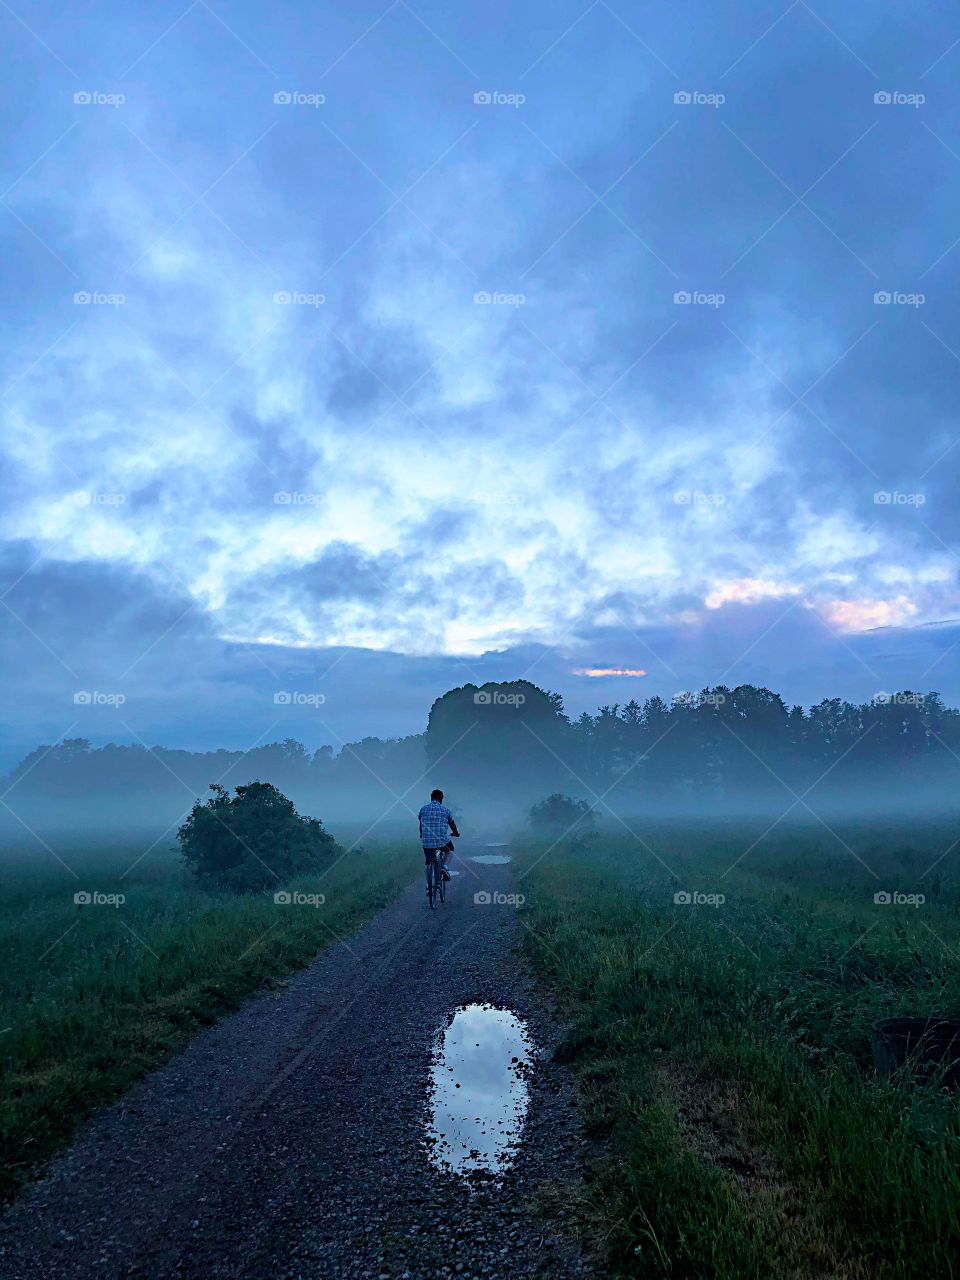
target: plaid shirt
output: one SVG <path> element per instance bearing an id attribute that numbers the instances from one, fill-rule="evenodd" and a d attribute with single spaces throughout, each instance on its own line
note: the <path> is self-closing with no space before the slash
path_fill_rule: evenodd
<path id="1" fill-rule="evenodd" d="M 437 801 L 431 801 L 421 807 L 419 815 L 423 848 L 440 848 L 448 842 L 448 830 L 455 825 L 451 811 L 444 805 Z"/>

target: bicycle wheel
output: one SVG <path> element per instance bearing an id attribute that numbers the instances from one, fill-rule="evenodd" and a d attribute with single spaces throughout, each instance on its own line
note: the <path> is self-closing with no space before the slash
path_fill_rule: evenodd
<path id="1" fill-rule="evenodd" d="M 443 872 L 443 867 L 442 862 L 438 859 L 435 865 L 435 872 L 436 886 L 441 904 L 445 901 L 445 883 Z"/>
<path id="2" fill-rule="evenodd" d="M 430 909 L 434 909 L 436 893 L 436 860 L 428 866 L 428 896 Z"/>

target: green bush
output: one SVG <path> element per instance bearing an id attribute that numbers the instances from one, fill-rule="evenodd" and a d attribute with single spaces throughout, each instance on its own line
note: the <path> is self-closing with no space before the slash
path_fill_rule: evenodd
<path id="1" fill-rule="evenodd" d="M 201 884 L 247 893 L 283 886 L 289 878 L 328 867 L 338 853 L 337 844 L 318 819 L 300 816 L 291 802 L 271 784 L 257 781 L 236 787 L 235 797 L 219 784 L 210 784 L 214 795 L 204 803 L 198 800 L 177 834 L 185 862 Z"/>
<path id="2" fill-rule="evenodd" d="M 554 793 L 532 807 L 529 816 L 530 826 L 537 834 L 562 836 L 582 833 L 593 821 L 594 816 L 587 801 L 580 799 L 574 799 L 561 793 Z"/>

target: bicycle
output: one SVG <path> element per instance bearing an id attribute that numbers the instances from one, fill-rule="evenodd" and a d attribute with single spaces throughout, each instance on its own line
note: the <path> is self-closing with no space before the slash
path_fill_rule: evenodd
<path id="1" fill-rule="evenodd" d="M 435 854 L 433 862 L 429 864 L 428 893 L 430 908 L 433 909 L 435 905 L 435 899 L 439 898 L 441 905 L 445 900 L 447 877 L 445 873 L 444 856 L 447 851 L 439 848 Z"/>

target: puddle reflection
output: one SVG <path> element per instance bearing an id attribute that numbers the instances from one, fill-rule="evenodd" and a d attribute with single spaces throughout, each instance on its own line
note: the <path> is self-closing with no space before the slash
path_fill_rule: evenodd
<path id="1" fill-rule="evenodd" d="M 527 1075 L 531 1066 L 532 1048 L 524 1023 L 511 1011 L 474 1003 L 459 1010 L 441 1036 L 431 1072 L 431 1103 L 427 1141 L 432 1162 L 464 1175 L 495 1177 L 504 1171 L 513 1158 L 523 1125 L 528 1102 Z"/>

